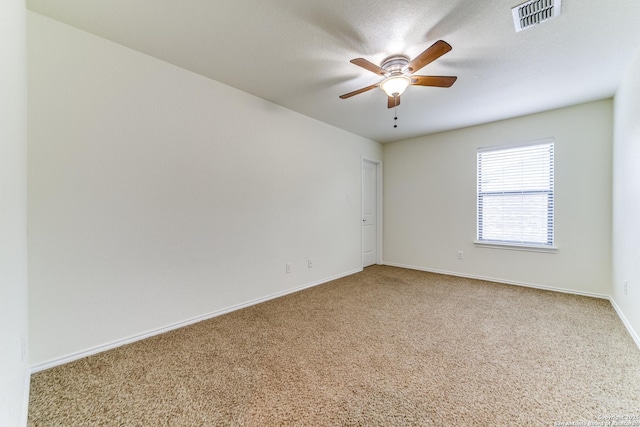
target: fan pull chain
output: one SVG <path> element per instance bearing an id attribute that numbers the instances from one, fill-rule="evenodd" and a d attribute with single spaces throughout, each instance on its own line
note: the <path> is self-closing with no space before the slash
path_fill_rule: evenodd
<path id="1" fill-rule="evenodd" d="M 397 118 L 398 120 L 397 113 L 397 107 L 394 107 L 394 126 L 392 127 L 396 128 L 398 127 L 397 124 Z"/>

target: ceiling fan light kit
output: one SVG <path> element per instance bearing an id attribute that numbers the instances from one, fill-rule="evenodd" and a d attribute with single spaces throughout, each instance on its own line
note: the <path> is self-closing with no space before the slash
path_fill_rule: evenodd
<path id="1" fill-rule="evenodd" d="M 405 75 L 400 74 L 398 75 L 393 75 L 388 77 L 380 83 L 380 88 L 390 97 L 398 97 L 402 95 L 406 89 L 411 83 L 411 78 Z"/>

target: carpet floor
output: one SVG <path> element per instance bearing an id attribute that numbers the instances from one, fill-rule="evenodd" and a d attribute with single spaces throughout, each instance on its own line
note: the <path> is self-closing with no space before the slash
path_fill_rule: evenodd
<path id="1" fill-rule="evenodd" d="M 384 266 L 372 266 L 363 272 L 32 375 L 28 426 L 42 426 L 482 426 L 640 425 L 640 352 L 608 301 L 604 300 Z"/>

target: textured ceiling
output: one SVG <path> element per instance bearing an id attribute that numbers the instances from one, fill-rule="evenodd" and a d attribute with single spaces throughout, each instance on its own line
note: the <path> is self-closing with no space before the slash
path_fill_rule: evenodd
<path id="1" fill-rule="evenodd" d="M 640 45 L 640 0 L 563 0 L 561 16 L 516 34 L 510 9 L 523 1 L 485 0 L 406 0 L 402 1 L 350 0 L 26 0 L 29 9 L 244 91 L 343 129 L 379 142 L 388 142 L 552 109 L 612 96 L 632 57 Z M 376 89 L 342 101 L 340 95 L 380 81 L 376 75 L 350 63 L 352 58 L 363 57 L 378 65 L 388 55 L 403 53 L 413 58 L 438 39 L 446 40 L 454 49 L 421 70 L 418 74 L 459 76 L 452 88 L 409 87 L 398 109 L 398 128 L 393 128 L 393 110 L 387 109 L 386 94 Z"/>

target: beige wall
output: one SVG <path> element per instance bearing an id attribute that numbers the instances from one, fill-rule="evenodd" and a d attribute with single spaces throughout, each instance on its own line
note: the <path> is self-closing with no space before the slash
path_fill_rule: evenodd
<path id="1" fill-rule="evenodd" d="M 636 342 L 640 347 L 640 79 L 640 52 L 639 50 L 615 97 L 615 121 L 613 167 L 613 288 L 612 295 L 621 315 L 629 328 L 633 330 Z"/>
<path id="2" fill-rule="evenodd" d="M 24 1 L 5 0 L 0 3 L 0 426 L 16 426 L 25 424 L 29 383 L 27 356 L 27 184 L 26 178 L 27 120 L 26 37 Z"/>
<path id="3" fill-rule="evenodd" d="M 384 145 L 385 173 L 384 187 L 385 203 L 384 220 L 385 240 L 384 249 L 385 263 L 460 275 L 569 291 L 582 294 L 609 295 L 611 276 L 611 184 L 612 100 L 606 100 L 533 115 Z M 558 249 L 554 254 L 476 247 L 473 242 L 476 237 L 476 151 L 479 147 L 534 140 L 547 137 L 555 137 L 555 238 Z M 464 260 L 457 260 L 457 250 L 464 251 Z"/>
<path id="4" fill-rule="evenodd" d="M 361 266 L 361 156 L 381 159 L 380 145 L 37 14 L 29 13 L 30 144 L 29 149 L 29 244 L 31 363 L 38 369 L 225 310 L 359 270 Z M 293 272 L 285 275 L 285 263 L 293 264 Z M 314 258 L 314 268 L 307 269 L 308 257 Z"/>

